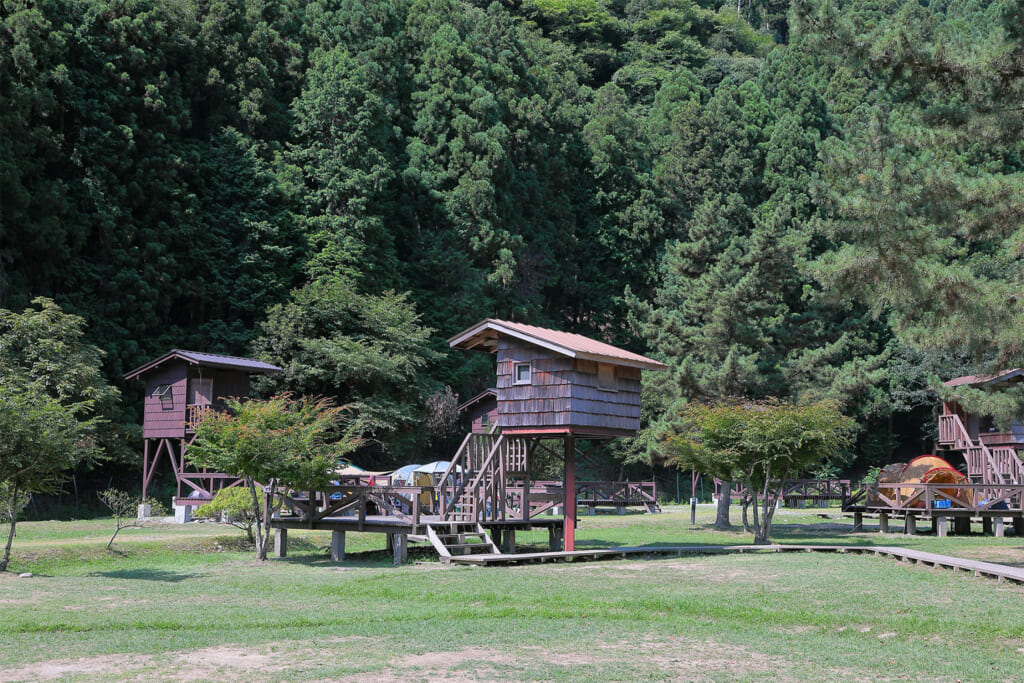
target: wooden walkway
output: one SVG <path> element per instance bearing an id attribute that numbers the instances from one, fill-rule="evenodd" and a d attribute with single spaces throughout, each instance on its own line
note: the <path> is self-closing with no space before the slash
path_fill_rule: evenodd
<path id="1" fill-rule="evenodd" d="M 893 546 L 815 545 L 774 545 L 750 545 L 654 546 L 629 547 L 583 550 L 568 552 L 545 552 L 506 554 L 482 554 L 450 557 L 450 563 L 479 566 L 488 566 L 533 563 L 611 559 L 623 559 L 633 556 L 668 555 L 673 556 L 738 553 L 787 552 L 873 554 L 915 564 L 966 572 L 1003 582 L 1008 581 L 1024 585 L 1024 569 L 993 563 L 959 558 Z"/>

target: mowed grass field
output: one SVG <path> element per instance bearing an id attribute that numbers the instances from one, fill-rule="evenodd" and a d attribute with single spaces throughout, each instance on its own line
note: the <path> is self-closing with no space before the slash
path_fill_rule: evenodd
<path id="1" fill-rule="evenodd" d="M 925 681 L 1024 681 L 1024 587 L 872 556 L 791 553 L 680 557 L 485 568 L 442 566 L 430 551 L 412 551 L 409 566 L 392 567 L 381 536 L 349 534 L 346 562 L 331 563 L 326 532 L 290 533 L 290 557 L 258 564 L 239 545 L 239 532 L 213 524 L 165 525 L 122 531 L 112 552 L 103 550 L 113 521 L 20 523 L 10 574 L 0 575 L 0 680 L 225 680 L 468 681 L 472 680 Z M 958 538 L 851 533 L 852 522 L 833 508 L 824 519 L 813 511 L 779 511 L 774 541 L 785 543 L 850 543 L 906 546 L 942 553 L 1024 566 L 1024 539 L 974 536 Z M 577 535 L 579 546 L 748 543 L 750 535 L 711 531 L 712 506 L 701 506 L 697 525 L 690 526 L 688 510 L 671 508 L 661 515 L 581 516 Z M 547 536 L 545 531 L 519 535 L 520 545 L 544 546 Z"/>

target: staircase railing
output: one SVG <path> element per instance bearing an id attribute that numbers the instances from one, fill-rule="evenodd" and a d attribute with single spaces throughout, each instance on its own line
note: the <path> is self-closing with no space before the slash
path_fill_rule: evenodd
<path id="1" fill-rule="evenodd" d="M 984 484 L 993 484 L 1020 483 L 1024 467 L 1012 448 L 999 448 L 1001 458 L 997 460 L 992 451 L 979 439 L 976 445 L 958 414 L 954 414 L 941 415 L 939 420 L 940 432 L 940 443 L 952 445 L 955 450 L 964 450 L 968 468 L 968 477 L 980 475 Z M 1012 457 L 1003 451 L 1012 451 Z"/>

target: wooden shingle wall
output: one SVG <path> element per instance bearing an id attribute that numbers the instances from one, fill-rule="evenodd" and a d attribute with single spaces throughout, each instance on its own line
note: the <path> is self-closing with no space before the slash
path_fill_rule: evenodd
<path id="1" fill-rule="evenodd" d="M 576 360 L 572 388 L 572 424 L 584 427 L 600 427 L 619 430 L 638 431 L 640 426 L 640 369 L 621 366 L 615 366 L 615 390 L 608 390 L 599 388 L 597 362 Z"/>
<path id="2" fill-rule="evenodd" d="M 512 339 L 499 338 L 497 352 L 497 381 L 499 418 L 502 428 L 577 428 L 634 432 L 639 429 L 640 405 L 640 369 L 615 366 L 615 387 L 610 390 L 599 387 L 598 362 L 571 359 L 549 350 Z M 515 364 L 531 362 L 531 385 L 515 385 L 513 375 Z"/>
<path id="3" fill-rule="evenodd" d="M 503 338 L 498 341 L 497 358 L 497 384 L 499 420 L 502 428 L 531 427 L 541 428 L 570 425 L 572 360 L 548 350 L 513 340 Z M 532 383 L 528 385 L 515 385 L 513 375 L 515 363 L 531 362 L 532 371 Z"/>
<path id="4" fill-rule="evenodd" d="M 186 386 L 187 371 L 185 362 L 181 361 L 167 364 L 155 369 L 146 376 L 146 392 L 144 402 L 143 438 L 182 438 L 185 430 Z M 171 384 L 171 400 L 162 402 L 154 393 L 160 385 Z"/>

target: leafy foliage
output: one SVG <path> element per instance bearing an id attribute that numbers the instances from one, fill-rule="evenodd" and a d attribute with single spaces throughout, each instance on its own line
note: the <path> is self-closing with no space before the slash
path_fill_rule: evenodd
<path id="1" fill-rule="evenodd" d="M 823 401 L 806 405 L 797 405 L 768 400 L 754 403 L 749 401 L 713 404 L 692 403 L 686 407 L 684 414 L 689 426 L 685 432 L 669 435 L 668 439 L 680 466 L 695 467 L 702 472 L 721 473 L 726 480 L 742 481 L 748 490 L 760 497 L 760 510 L 756 500 L 753 513 L 756 544 L 768 543 L 772 518 L 786 479 L 808 473 L 825 459 L 836 455 L 849 444 L 853 432 L 854 422 L 841 413 L 835 403 Z"/>
<path id="2" fill-rule="evenodd" d="M 263 524 L 260 499 L 255 484 L 271 485 L 278 480 L 300 489 L 315 490 L 328 484 L 341 459 L 358 445 L 358 441 L 344 424 L 346 408 L 333 405 L 329 399 L 305 397 L 297 398 L 284 394 L 265 400 L 242 401 L 235 399 L 228 400 L 228 411 L 210 413 L 196 428 L 196 440 L 186 453 L 194 465 L 244 477 L 249 494 L 251 517 L 256 519 L 256 551 L 258 559 L 266 560 L 269 529 Z"/>
<path id="3" fill-rule="evenodd" d="M 255 537 L 254 530 L 259 519 L 262 518 L 264 505 L 262 498 L 258 498 L 258 509 L 254 510 L 251 501 L 250 493 L 244 488 L 235 486 L 221 489 L 214 496 L 212 501 L 196 508 L 195 515 L 201 517 L 212 517 L 243 530 L 249 543 L 255 543 Z"/>

